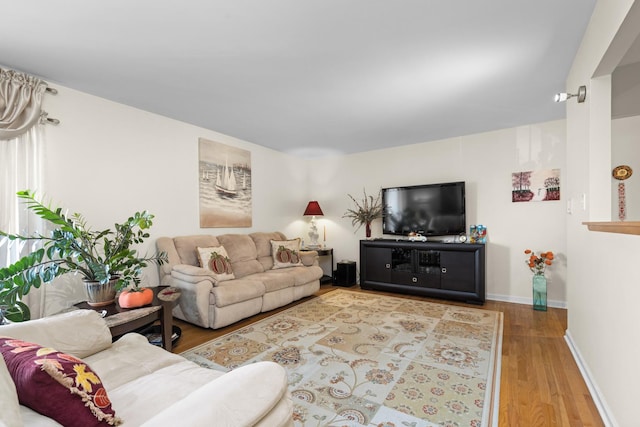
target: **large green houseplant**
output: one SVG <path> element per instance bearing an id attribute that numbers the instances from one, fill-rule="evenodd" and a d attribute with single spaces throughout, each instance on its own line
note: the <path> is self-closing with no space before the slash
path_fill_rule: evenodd
<path id="1" fill-rule="evenodd" d="M 51 232 L 47 236 L 39 233 L 27 236 L 0 231 L 0 239 L 27 241 L 39 241 L 40 248 L 26 255 L 11 265 L 0 269 L 0 308 L 4 308 L 5 316 L 12 321 L 26 320 L 30 317 L 27 306 L 19 300 L 33 287 L 37 288 L 63 274 L 71 272 L 79 273 L 86 284 L 91 304 L 92 292 L 96 291 L 108 290 L 102 301 L 94 301 L 94 306 L 112 302 L 115 297 L 115 292 L 129 285 L 139 287 L 141 270 L 150 263 L 163 264 L 167 259 L 164 253 L 140 257 L 133 245 L 141 243 L 150 236 L 146 230 L 152 225 L 153 215 L 145 211 L 136 213 L 121 224 L 115 224 L 115 230 L 93 231 L 87 224 L 83 216 L 77 213 L 68 216 L 61 208 L 53 208 L 36 199 L 36 194 L 28 189 L 17 193 L 18 197 L 23 200 L 29 210 L 50 224 Z"/>

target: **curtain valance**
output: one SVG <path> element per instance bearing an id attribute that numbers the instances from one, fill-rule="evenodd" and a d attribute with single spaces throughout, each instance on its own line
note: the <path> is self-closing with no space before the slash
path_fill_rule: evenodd
<path id="1" fill-rule="evenodd" d="M 4 69 L 0 68 L 0 139 L 12 139 L 26 132 L 40 120 L 42 115 L 46 119 L 46 113 L 42 112 L 41 108 L 43 95 L 48 86 L 46 82 L 40 79 L 18 71 Z"/>

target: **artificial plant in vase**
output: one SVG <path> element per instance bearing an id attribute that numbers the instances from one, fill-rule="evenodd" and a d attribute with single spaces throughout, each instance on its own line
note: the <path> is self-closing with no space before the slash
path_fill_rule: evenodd
<path id="1" fill-rule="evenodd" d="M 151 256 L 140 257 L 133 245 L 142 243 L 149 235 L 146 230 L 151 227 L 154 216 L 146 211 L 136 213 L 121 224 L 114 224 L 115 231 L 110 229 L 95 231 L 90 228 L 81 214 L 66 215 L 61 208 L 52 208 L 37 199 L 35 193 L 29 190 L 17 192 L 18 197 L 23 200 L 29 210 L 50 224 L 51 232 L 47 235 L 37 233 L 27 236 L 0 231 L 0 240 L 34 241 L 40 244 L 40 248 L 26 255 L 11 265 L 0 269 L 0 307 L 4 307 L 10 321 L 28 320 L 29 313 L 20 314 L 20 309 L 24 304 L 20 302 L 20 298 L 28 293 L 32 287 L 37 288 L 63 274 L 73 272 L 81 275 L 89 295 L 89 304 L 94 306 L 107 305 L 114 301 L 116 292 L 130 285 L 135 289 L 140 289 L 140 273 L 150 262 L 160 265 L 167 261 L 166 253 L 158 253 Z"/>
<path id="2" fill-rule="evenodd" d="M 362 201 L 358 202 L 354 197 L 349 194 L 348 195 L 355 205 L 355 209 L 349 209 L 344 213 L 343 218 L 351 218 L 353 226 L 359 225 L 354 232 L 358 231 L 362 225 L 365 225 L 366 235 L 367 239 L 371 237 L 371 222 L 376 219 L 381 218 L 383 214 L 383 207 L 381 201 L 381 192 L 379 191 L 376 198 L 370 195 L 367 195 L 366 190 L 363 189 L 364 197 Z"/>
<path id="3" fill-rule="evenodd" d="M 533 297 L 533 306 L 534 310 L 543 311 L 547 311 L 547 283 L 545 274 L 546 268 L 553 264 L 554 256 L 553 252 L 549 251 L 545 252 L 541 252 L 537 255 L 529 249 L 525 249 L 524 253 L 529 256 L 525 262 L 530 269 L 534 274 L 532 279 Z"/>

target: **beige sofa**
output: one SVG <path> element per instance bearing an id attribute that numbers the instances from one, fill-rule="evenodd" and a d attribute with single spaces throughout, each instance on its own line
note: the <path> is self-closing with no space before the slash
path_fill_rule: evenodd
<path id="1" fill-rule="evenodd" d="M 0 326 L 0 335 L 39 344 L 81 358 L 100 378 L 117 416 L 121 419 L 123 426 L 258 426 L 263 427 L 292 426 L 292 401 L 288 391 L 286 374 L 283 368 L 273 362 L 262 362 L 238 368 L 227 373 L 201 367 L 186 359 L 149 344 L 145 337 L 135 333 L 127 334 L 114 343 L 104 320 L 94 310 L 78 310 L 42 319 Z M 19 405 L 16 389 L 3 358 L 0 355 L 0 426 L 61 426 L 57 422 L 25 406 Z M 52 390 L 41 385 L 35 387 L 39 399 L 51 399 Z M 57 400 L 55 406 L 65 404 Z"/>
<path id="2" fill-rule="evenodd" d="M 257 232 L 249 234 L 198 235 L 169 238 L 161 237 L 156 241 L 157 250 L 167 252 L 169 262 L 159 267 L 160 284 L 181 288 L 181 296 L 178 304 L 173 311 L 174 316 L 199 326 L 217 329 L 262 312 L 266 312 L 313 294 L 320 289 L 320 279 L 323 273 L 317 262 L 318 254 L 314 251 L 299 251 L 302 266 L 274 269 L 274 255 L 272 249 L 272 241 L 287 241 L 286 236 L 279 232 Z M 220 282 L 209 270 L 200 267 L 197 248 L 217 247 L 223 246 L 229 258 L 235 279 Z"/>

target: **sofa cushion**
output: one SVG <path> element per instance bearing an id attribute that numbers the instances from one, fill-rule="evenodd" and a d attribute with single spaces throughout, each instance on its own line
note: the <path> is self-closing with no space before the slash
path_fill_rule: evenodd
<path id="1" fill-rule="evenodd" d="M 20 407 L 16 389 L 8 370 L 3 357 L 0 357 L 0 426 L 13 427 L 24 426 L 20 411 Z"/>
<path id="2" fill-rule="evenodd" d="M 20 403 L 66 426 L 72 427 L 76 426 L 80 427 L 121 424 L 121 420 L 116 417 L 107 393 L 98 375 L 83 361 L 71 355 L 49 348 L 17 339 L 6 337 L 0 337 L 0 352 L 3 356 L 16 388 Z"/>
<path id="3" fill-rule="evenodd" d="M 324 275 L 323 271 L 321 267 L 317 266 L 311 266 L 309 267 L 294 267 L 278 270 L 288 274 L 292 277 L 294 282 L 294 286 L 301 286 L 319 279 Z"/>
<path id="4" fill-rule="evenodd" d="M 296 266 L 303 266 L 300 257 L 300 238 L 288 240 L 271 240 L 273 263 L 273 269 L 286 268 Z"/>
<path id="5" fill-rule="evenodd" d="M 217 286 L 212 288 L 211 292 L 210 303 L 218 307 L 223 307 L 256 298 L 261 298 L 265 292 L 264 284 L 260 281 L 248 279 L 237 279 L 230 281 L 222 282 Z"/>
<path id="6" fill-rule="evenodd" d="M 199 265 L 196 247 L 213 247 L 220 246 L 220 243 L 215 236 L 209 235 L 194 235 L 192 236 L 185 236 L 175 237 L 174 240 L 175 246 L 182 263 L 195 266 Z"/>
<path id="7" fill-rule="evenodd" d="M 185 414 L 189 414 L 189 426 L 261 426 L 270 427 L 293 426 L 291 398 L 287 388 L 287 377 L 284 368 L 274 362 L 261 361 L 237 368 L 193 392 L 188 399 L 184 399 L 168 407 L 147 422 L 141 427 L 170 426 L 184 425 Z"/>
<path id="8" fill-rule="evenodd" d="M 136 333 L 129 333 L 119 339 L 108 349 L 92 356 L 85 360 L 101 377 L 109 393 L 113 406 L 124 421 L 124 426 L 139 426 L 154 415 L 182 399 L 187 398 L 196 389 L 222 376 L 223 372 L 212 369 L 203 369 L 179 355 L 168 352 L 160 347 L 150 345 L 145 337 Z M 185 427 L 191 425 L 186 421 Z"/>
<path id="9" fill-rule="evenodd" d="M 295 282 L 294 275 L 288 273 L 283 269 L 278 270 L 271 270 L 255 274 L 250 276 L 250 279 L 260 281 L 264 286 L 266 293 L 282 289 L 295 286 Z"/>
<path id="10" fill-rule="evenodd" d="M 262 264 L 265 271 L 273 269 L 273 262 L 271 240 L 286 240 L 286 236 L 280 232 L 256 232 L 249 235 L 254 241 L 257 251 L 257 259 Z"/>
<path id="11" fill-rule="evenodd" d="M 225 234 L 218 237 L 218 241 L 225 247 L 231 262 L 234 274 L 236 278 L 242 278 L 251 274 L 263 272 L 264 268 L 257 259 L 257 248 L 252 238 L 248 235 L 234 234 Z"/>
<path id="12" fill-rule="evenodd" d="M 207 248 L 197 247 L 197 250 L 200 267 L 204 268 L 212 272 L 215 279 L 220 282 L 220 281 L 231 280 L 235 278 L 230 260 L 224 246 L 219 246 L 217 247 L 205 247 Z"/>

